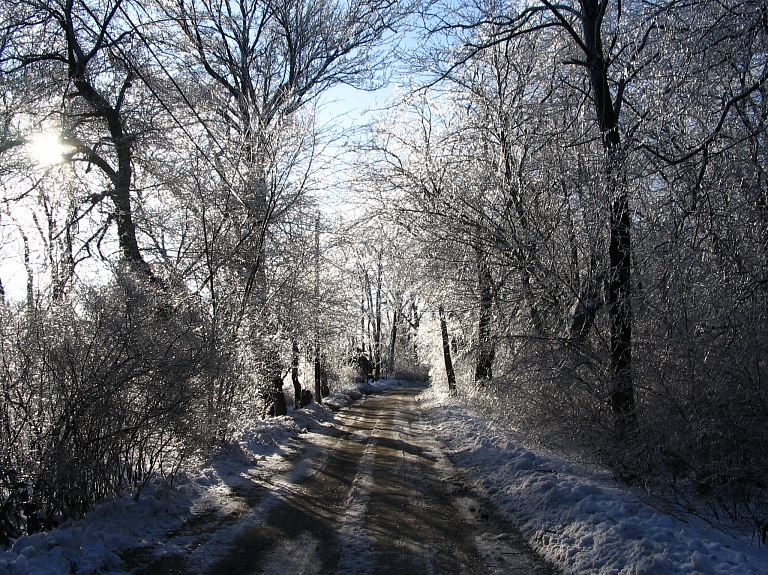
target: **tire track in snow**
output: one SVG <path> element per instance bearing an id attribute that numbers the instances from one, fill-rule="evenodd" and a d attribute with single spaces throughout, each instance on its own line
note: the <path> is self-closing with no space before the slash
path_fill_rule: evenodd
<path id="1" fill-rule="evenodd" d="M 229 552 L 229 548 L 236 539 L 245 533 L 264 524 L 270 511 L 291 495 L 296 489 L 295 485 L 302 479 L 313 475 L 318 465 L 322 466 L 330 457 L 331 453 L 321 450 L 320 446 L 310 445 L 302 459 L 297 462 L 287 475 L 274 475 L 260 485 L 268 490 L 259 503 L 246 514 L 235 522 L 224 526 L 210 535 L 209 539 L 188 554 L 186 562 L 189 570 L 194 573 L 203 573 L 208 571 Z M 315 459 L 315 455 L 320 458 L 319 464 Z M 169 551 L 172 545 L 168 545 Z"/>
<path id="2" fill-rule="evenodd" d="M 346 511 L 340 522 L 340 526 L 338 530 L 341 548 L 341 555 L 337 568 L 337 575 L 365 575 L 372 574 L 375 567 L 375 559 L 373 551 L 373 539 L 364 527 L 365 520 L 368 512 L 368 503 L 374 484 L 373 473 L 377 442 L 376 433 L 380 430 L 377 422 L 369 437 L 366 447 L 358 464 L 356 473 L 346 500 Z"/>
<path id="3" fill-rule="evenodd" d="M 391 438 L 401 445 L 411 444 L 419 437 L 414 431 L 411 419 L 406 417 L 405 409 L 402 398 L 398 397 L 397 406 L 393 419 Z M 420 558 L 423 565 L 423 575 L 436 575 L 435 552 L 433 547 L 420 541 L 407 540 L 402 542 L 412 556 Z M 418 481 L 418 477 L 404 477 L 412 473 L 419 467 L 419 458 L 413 453 L 406 449 L 401 449 L 396 472 L 410 482 Z M 408 499 L 415 516 L 424 516 L 427 510 L 425 500 L 414 484 L 408 491 Z"/>
<path id="4" fill-rule="evenodd" d="M 275 491 L 259 505 L 258 514 L 263 520 L 249 525 L 238 534 L 238 541 L 227 547 L 224 562 L 218 557 L 208 564 L 207 572 L 260 573 L 271 575 L 311 575 L 328 572 L 331 567 L 340 575 L 372 575 L 375 563 L 372 551 L 372 538 L 365 527 L 369 499 L 374 483 L 373 473 L 380 419 L 371 417 L 363 407 L 359 410 L 351 410 L 326 433 L 305 435 L 305 439 L 314 444 L 310 451 L 314 456 L 297 464 L 296 472 L 283 481 L 276 477 L 268 487 Z M 260 550 L 253 553 L 243 552 L 244 548 L 252 545 Z"/>
<path id="5" fill-rule="evenodd" d="M 262 483 L 270 492 L 245 516 L 237 519 L 235 524 L 214 535 L 187 557 L 185 573 L 293 575 L 401 575 L 446 573 L 468 575 L 485 575 L 546 573 L 527 561 L 519 562 L 515 557 L 523 553 L 505 527 L 499 524 L 489 506 L 484 516 L 480 513 L 488 504 L 475 497 L 443 452 L 414 400 L 419 390 L 404 390 L 365 400 L 341 412 L 333 424 L 304 435 L 302 439 L 310 444 L 291 472 Z"/>
<path id="6" fill-rule="evenodd" d="M 311 565 L 316 563 L 316 554 L 319 544 L 318 540 L 309 533 L 305 532 L 296 539 L 287 541 L 284 546 L 272 552 L 261 575 L 306 575 L 311 572 Z"/>

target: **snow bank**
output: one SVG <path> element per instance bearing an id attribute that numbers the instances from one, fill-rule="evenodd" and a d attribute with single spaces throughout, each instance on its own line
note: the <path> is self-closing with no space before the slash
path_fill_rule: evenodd
<path id="1" fill-rule="evenodd" d="M 69 521 L 56 530 L 22 537 L 16 540 L 9 549 L 0 554 L 0 575 L 59 575 L 67 573 L 86 574 L 107 572 L 119 568 L 120 561 L 116 554 L 119 549 L 140 544 L 182 521 L 190 506 L 190 499 L 181 491 L 171 490 L 166 481 L 159 479 L 145 486 L 137 503 L 129 493 L 105 502 L 97 507 L 83 519 L 78 521 Z"/>
<path id="2" fill-rule="evenodd" d="M 332 419 L 333 415 L 327 408 L 336 410 L 367 394 L 380 393 L 388 389 L 412 384 L 389 380 L 349 385 L 325 399 L 324 406 L 313 404 L 284 416 L 263 421 L 243 432 L 233 441 L 219 446 L 208 461 L 200 462 L 179 474 L 172 489 L 167 481 L 158 476 L 141 491 L 138 501 L 134 501 L 135 492 L 127 492 L 102 503 L 80 520 L 68 521 L 56 530 L 19 538 L 7 549 L 0 548 L 0 575 L 50 575 L 73 574 L 80 575 L 120 573 L 121 562 L 118 553 L 127 548 L 151 547 L 167 532 L 178 528 L 186 521 L 199 514 L 209 512 L 223 517 L 236 512 L 231 495 L 232 490 L 256 477 L 262 481 L 287 470 L 286 458 L 294 451 L 289 441 L 310 427 Z"/>
<path id="3" fill-rule="evenodd" d="M 422 396 L 425 409 L 435 424 L 433 428 L 453 462 L 462 469 L 466 477 L 521 529 L 533 547 L 552 563 L 568 574 L 632 575 L 713 574 L 768 574 L 768 552 L 710 529 L 681 522 L 643 505 L 631 491 L 617 484 L 609 475 L 577 468 L 550 454 L 528 449 L 516 443 L 505 430 L 475 414 L 438 391 L 432 389 Z"/>

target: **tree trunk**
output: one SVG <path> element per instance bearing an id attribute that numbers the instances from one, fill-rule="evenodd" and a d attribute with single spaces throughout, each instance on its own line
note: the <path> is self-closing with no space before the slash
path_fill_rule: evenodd
<path id="1" fill-rule="evenodd" d="M 481 381 L 493 378 L 493 364 L 495 357 L 495 348 L 491 333 L 493 294 L 493 286 L 491 272 L 486 263 L 482 260 L 482 256 L 478 253 L 479 305 L 478 336 L 478 351 L 475 375 L 475 381 Z"/>
<path id="2" fill-rule="evenodd" d="M 452 394 L 456 392 L 456 379 L 452 361 L 450 345 L 444 308 L 442 303 L 438 308 L 441 333 L 444 361 L 447 380 L 449 390 Z"/>
<path id="3" fill-rule="evenodd" d="M 566 224 L 568 233 L 570 249 L 569 283 L 573 294 L 578 294 L 580 289 L 580 283 L 579 260 L 577 240 L 571 205 L 571 201 L 569 191 L 564 181 L 563 183 L 564 198 L 566 207 L 567 220 Z"/>
<path id="4" fill-rule="evenodd" d="M 323 394 L 322 391 L 321 365 L 320 356 L 320 351 L 317 345 L 315 349 L 314 366 L 314 379 L 315 399 L 318 403 L 322 403 Z"/>
<path id="5" fill-rule="evenodd" d="M 370 296 L 370 283 L 366 272 L 363 271 L 364 276 L 361 276 L 361 288 L 360 311 L 360 334 L 361 332 L 360 346 L 361 352 L 365 353 L 366 343 L 368 334 L 366 320 L 368 316 L 368 311 L 366 307 L 366 301 L 371 299 Z"/>
<path id="6" fill-rule="evenodd" d="M 619 440 L 624 441 L 636 431 L 637 423 L 631 362 L 632 334 L 631 289 L 631 223 L 629 202 L 626 191 L 626 169 L 619 131 L 619 113 L 621 101 L 613 102 L 608 80 L 608 63 L 605 58 L 600 31 L 604 7 L 599 0 L 582 0 L 585 53 L 598 123 L 601 130 L 606 166 L 606 173 L 611 201 L 611 215 L 609 253 L 610 266 L 608 281 L 608 309 L 611 337 L 611 371 L 612 377 L 609 402 L 613 413 L 615 429 Z"/>
<path id="7" fill-rule="evenodd" d="M 613 202 L 611 215 L 610 254 L 610 271 L 608 305 L 611 329 L 611 365 L 613 378 L 610 399 L 610 404 L 614 415 L 616 431 L 620 440 L 625 441 L 636 429 L 637 423 L 632 372 L 632 336 L 631 285 L 631 268 L 630 217 L 627 197 L 625 193 L 621 193 Z"/>
<path id="8" fill-rule="evenodd" d="M 130 197 L 131 179 L 132 170 L 130 164 L 130 146 L 126 141 L 118 145 L 118 173 L 113 180 L 114 188 L 110 195 L 115 209 L 115 220 L 117 227 L 117 233 L 123 259 L 131 264 L 139 272 L 152 276 L 149 266 L 144 260 L 140 252 L 136 235 L 136 231 L 132 216 L 132 210 Z"/>
<path id="9" fill-rule="evenodd" d="M 31 310 L 34 306 L 34 272 L 31 263 L 29 242 L 26 234 L 19 225 L 18 227 L 23 241 L 24 249 L 24 264 L 27 277 L 26 290 L 26 302 L 27 308 Z"/>
<path id="10" fill-rule="evenodd" d="M 382 254 L 380 251 L 379 255 L 377 269 L 377 282 L 375 308 L 376 308 L 375 317 L 374 342 L 374 381 L 378 381 L 381 376 L 381 365 L 382 361 L 381 352 L 382 312 L 382 304 L 381 300 L 382 294 Z"/>
<path id="11" fill-rule="evenodd" d="M 61 301 L 65 294 L 67 286 L 71 283 L 74 274 L 75 262 L 73 253 L 72 236 L 72 222 L 74 221 L 76 209 L 73 203 L 71 202 L 67 212 L 67 218 L 64 229 L 63 237 L 60 242 L 61 248 L 61 253 L 58 257 L 58 262 L 54 261 L 53 246 L 54 243 L 53 238 L 49 239 L 49 248 L 51 263 L 52 274 L 51 289 L 51 299 L 54 301 Z M 49 230 L 54 230 L 54 222 L 49 214 Z"/>
<path id="12" fill-rule="evenodd" d="M 302 390 L 299 379 L 299 348 L 297 340 L 293 338 L 292 345 L 292 359 L 291 374 L 294 391 L 294 404 L 296 409 L 303 407 L 302 402 Z"/>
<path id="13" fill-rule="evenodd" d="M 268 341 L 264 350 L 264 372 L 266 375 L 266 380 L 270 383 L 267 401 L 269 401 L 269 413 L 274 416 L 281 416 L 287 414 L 287 406 L 283 389 L 283 373 L 281 368 L 280 355 L 279 351 L 275 343 Z"/>
<path id="14" fill-rule="evenodd" d="M 78 59 L 77 54 L 81 54 L 82 50 L 73 32 L 67 29 L 67 38 L 69 45 L 69 76 L 73 84 L 77 89 L 77 95 L 83 98 L 92 109 L 95 116 L 100 118 L 105 122 L 114 150 L 117 165 L 116 170 L 94 151 L 87 151 L 90 158 L 110 179 L 112 187 L 108 194 L 112 201 L 114 208 L 113 216 L 116 223 L 118 240 L 122 257 L 135 271 L 148 276 L 152 281 L 157 280 L 140 252 L 136 235 L 136 228 L 133 219 L 130 193 L 132 184 L 133 170 L 132 164 L 134 135 L 125 132 L 125 124 L 120 107 L 120 101 L 113 107 L 89 80 L 87 68 L 90 58 Z M 123 89 L 127 91 L 135 77 L 130 73 L 124 81 Z M 66 11 L 67 19 L 72 19 L 71 6 Z"/>
<path id="15" fill-rule="evenodd" d="M 410 328 L 408 332 L 409 340 L 412 340 L 411 346 L 413 354 L 413 359 L 415 364 L 419 364 L 419 350 L 417 340 L 417 336 L 420 324 L 420 318 L 417 305 L 415 301 L 412 301 L 410 305 L 410 311 L 408 319 L 409 328 Z"/>
<path id="16" fill-rule="evenodd" d="M 398 324 L 400 320 L 400 311 L 396 308 L 393 313 L 392 327 L 391 329 L 389 351 L 388 372 L 388 376 L 391 377 L 394 372 L 395 366 L 395 357 L 398 328 Z"/>
<path id="17" fill-rule="evenodd" d="M 283 392 L 283 381 L 281 373 L 275 373 L 272 378 L 272 397 L 273 407 L 272 411 L 274 416 L 280 416 L 287 415 L 287 406 L 284 393 Z"/>
<path id="18" fill-rule="evenodd" d="M 528 309 L 535 337 L 542 338 L 544 335 L 544 329 L 542 320 L 536 302 L 531 284 L 531 274 L 527 265 L 525 263 L 521 265 L 521 284 L 524 297 L 528 305 Z"/>
<path id="19" fill-rule="evenodd" d="M 315 225 L 314 266 L 315 264 L 314 277 L 314 289 L 315 303 L 317 310 L 315 314 L 314 337 L 315 341 L 314 354 L 314 384 L 315 402 L 322 404 L 323 395 L 321 372 L 320 345 L 320 326 L 319 322 L 320 302 L 320 218 L 319 214 L 316 216 Z"/>
<path id="20" fill-rule="evenodd" d="M 322 397 L 328 396 L 330 394 L 330 390 L 328 378 L 328 373 L 326 368 L 320 363 L 320 373 L 321 391 Z"/>

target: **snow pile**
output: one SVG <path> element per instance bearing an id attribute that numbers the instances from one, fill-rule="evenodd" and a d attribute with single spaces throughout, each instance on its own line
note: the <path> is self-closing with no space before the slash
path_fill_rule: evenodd
<path id="1" fill-rule="evenodd" d="M 240 486 L 253 484 L 253 480 L 279 486 L 280 480 L 270 479 L 286 472 L 292 467 L 286 460 L 296 451 L 290 441 L 311 427 L 331 420 L 334 416 L 327 408 L 314 403 L 287 416 L 266 420 L 243 432 L 233 441 L 219 446 L 211 459 L 198 463 L 178 475 L 172 488 L 166 480 L 157 477 L 140 492 L 138 501 L 134 501 L 134 493 L 128 492 L 102 503 L 80 520 L 67 522 L 58 529 L 19 538 L 7 549 L 0 548 L 0 575 L 58 575 L 70 573 L 79 575 L 121 573 L 121 561 L 118 555 L 124 549 L 156 546 L 166 533 L 176 530 L 193 517 L 208 513 L 218 517 L 238 515 L 244 512 L 232 494 Z M 326 399 L 327 407 L 337 409 L 365 395 L 409 384 L 388 380 L 350 385 Z"/>
<path id="2" fill-rule="evenodd" d="M 69 521 L 54 531 L 25 536 L 16 540 L 10 549 L 0 554 L 0 575 L 58 575 L 66 573 L 88 574 L 105 572 L 118 568 L 120 560 L 115 553 L 122 548 L 139 545 L 147 540 L 156 537 L 166 529 L 180 523 L 188 514 L 191 500 L 181 491 L 171 490 L 166 481 L 159 479 L 147 485 L 142 491 L 138 502 L 134 501 L 131 493 L 115 498 L 100 505 L 80 521 Z"/>
<path id="3" fill-rule="evenodd" d="M 462 469 L 466 477 L 521 529 L 533 547 L 551 562 L 568 574 L 632 575 L 713 574 L 768 574 L 768 552 L 709 529 L 681 522 L 643 505 L 629 490 L 618 485 L 609 474 L 592 473 L 569 465 L 557 457 L 538 451 L 528 450 L 510 440 L 508 433 L 433 389 L 422 395 L 424 405 L 434 424 L 434 430 L 455 465 Z"/>

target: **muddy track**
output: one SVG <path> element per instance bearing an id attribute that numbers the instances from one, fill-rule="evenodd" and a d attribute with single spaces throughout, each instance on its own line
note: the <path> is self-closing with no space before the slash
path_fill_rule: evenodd
<path id="1" fill-rule="evenodd" d="M 471 493 L 441 450 L 422 417 L 418 402 L 419 389 L 399 389 L 380 396 L 369 397 L 339 412 L 332 427 L 320 426 L 299 438 L 305 444 L 297 451 L 292 470 L 281 482 L 266 486 L 255 480 L 251 488 L 240 488 L 238 496 L 242 502 L 242 513 L 234 512 L 232 517 L 202 518 L 169 537 L 169 541 L 179 540 L 176 553 L 163 553 L 161 549 L 138 550 L 123 557 L 135 574 L 239 574 L 298 575 L 529 574 L 554 575 L 554 571 L 530 550 L 513 528 L 495 515 L 492 507 Z M 218 548 L 216 531 L 236 528 L 234 536 L 222 538 Z M 204 557 L 215 548 L 213 561 Z"/>

